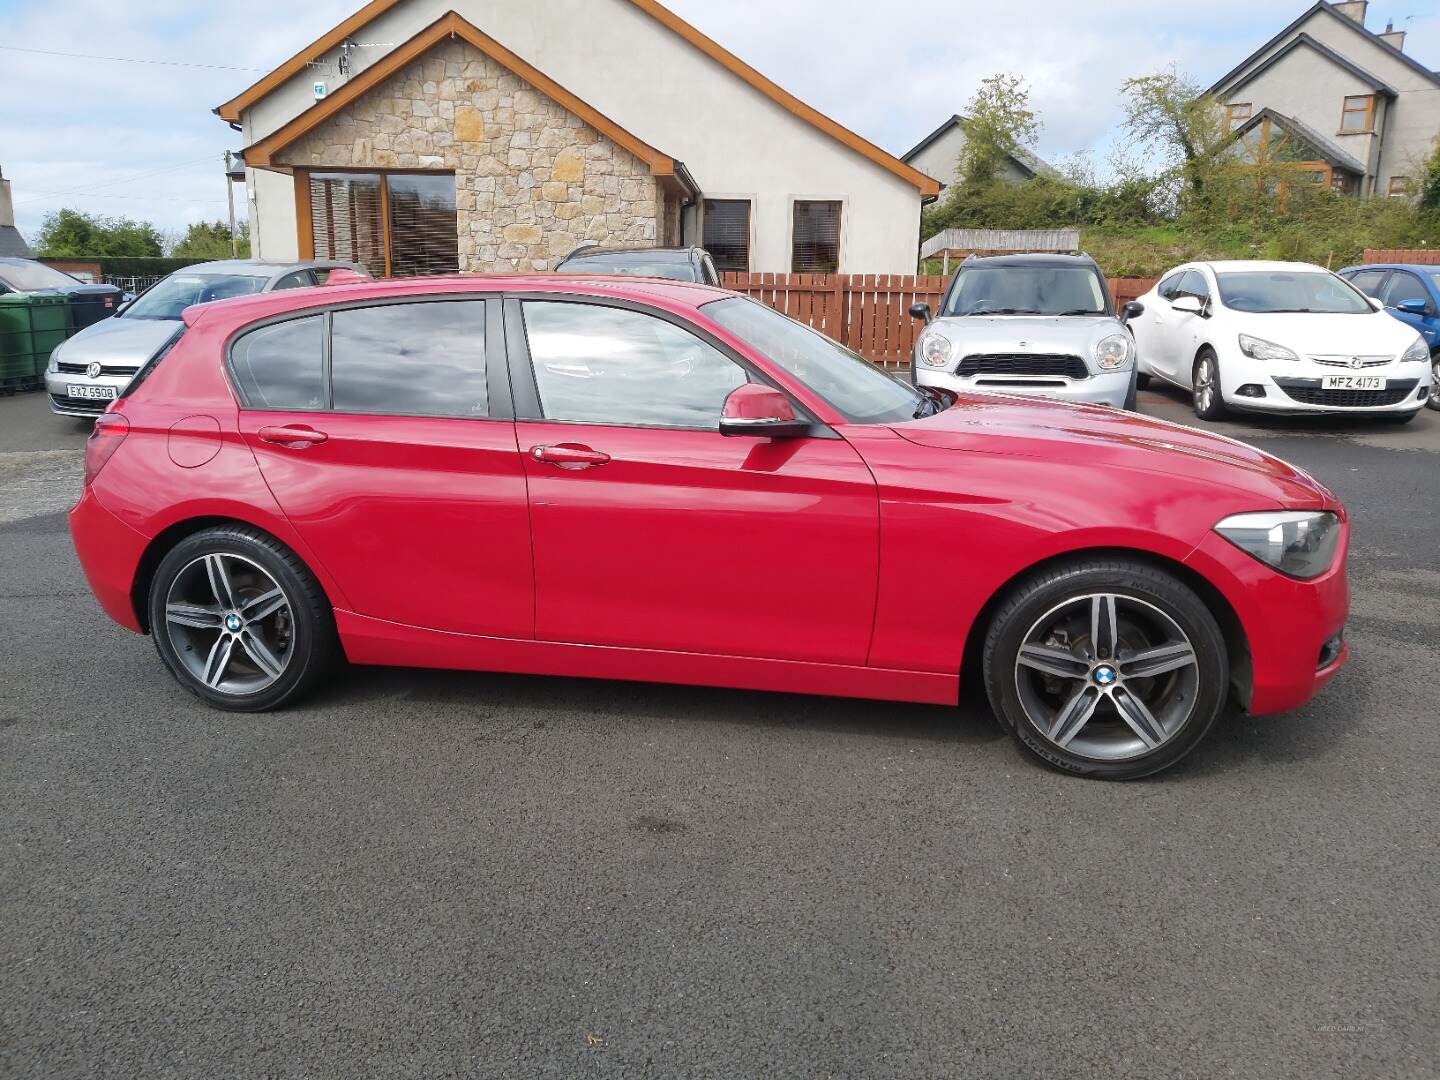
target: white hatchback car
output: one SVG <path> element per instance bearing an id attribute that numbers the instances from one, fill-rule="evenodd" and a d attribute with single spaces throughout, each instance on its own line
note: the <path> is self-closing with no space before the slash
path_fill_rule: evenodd
<path id="1" fill-rule="evenodd" d="M 1429 350 L 1420 336 L 1335 274 L 1312 264 L 1257 261 L 1190 263 L 1169 272 L 1140 301 L 1144 311 L 1128 322 L 1137 344 L 1140 386 L 1156 377 L 1192 392 L 1194 410 L 1201 419 L 1217 420 L 1231 410 L 1278 413 L 1359 413 L 1405 423 L 1426 406 L 1431 378 Z"/>

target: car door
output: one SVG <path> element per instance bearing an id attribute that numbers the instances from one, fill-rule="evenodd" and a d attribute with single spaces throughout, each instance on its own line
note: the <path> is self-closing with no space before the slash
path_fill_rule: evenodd
<path id="1" fill-rule="evenodd" d="M 1149 372 L 1167 379 L 1173 379 L 1173 366 L 1170 359 L 1173 349 L 1170 339 L 1175 323 L 1181 317 L 1170 308 L 1182 276 L 1180 271 L 1161 279 L 1155 290 L 1156 302 L 1145 305 L 1145 314 L 1132 325 L 1136 339 L 1137 350 Z"/>
<path id="2" fill-rule="evenodd" d="M 550 296 L 506 299 L 506 318 L 519 443 L 529 482 L 535 577 L 535 633 L 543 641 L 847 664 L 865 664 L 872 630 L 878 570 L 878 490 L 869 470 L 851 445 L 826 428 L 807 438 L 724 437 L 716 430 L 724 401 L 736 386 L 763 379 L 747 363 L 675 316 L 618 301 Z"/>
<path id="3" fill-rule="evenodd" d="M 1436 307 L 1425 284 L 1414 274 L 1398 270 L 1392 272 L 1384 285 L 1379 298 L 1385 305 L 1389 314 L 1410 326 L 1427 338 L 1427 342 L 1433 344 L 1440 333 L 1440 321 L 1437 317 Z M 1425 304 L 1425 314 L 1400 309 L 1398 305 L 1406 301 L 1419 301 Z"/>
<path id="4" fill-rule="evenodd" d="M 1171 309 L 1173 328 L 1169 337 L 1171 370 L 1176 381 L 1185 386 L 1192 386 L 1195 357 L 1208 329 L 1207 323 L 1215 304 L 1208 281 L 1201 270 L 1192 268 L 1184 273 L 1177 287 L 1175 300 L 1187 297 L 1201 302 L 1203 315 Z"/>
<path id="5" fill-rule="evenodd" d="M 241 400 L 240 427 L 274 496 L 309 548 L 336 580 L 356 613 L 392 622 L 457 633 L 528 639 L 533 625 L 533 591 L 525 475 L 519 459 L 504 367 L 499 301 L 448 296 L 401 303 L 367 302 L 265 325 L 236 340 L 228 360 Z"/>

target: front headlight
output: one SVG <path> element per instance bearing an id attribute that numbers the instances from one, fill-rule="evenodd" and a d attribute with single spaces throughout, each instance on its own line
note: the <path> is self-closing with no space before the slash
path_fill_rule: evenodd
<path id="1" fill-rule="evenodd" d="M 919 358 L 923 366 L 934 369 L 941 369 L 949 366 L 953 357 L 954 345 L 939 331 L 929 331 L 922 338 L 918 346 Z"/>
<path id="2" fill-rule="evenodd" d="M 1427 362 L 1430 358 L 1429 348 L 1423 337 L 1417 336 L 1416 341 L 1400 356 L 1400 362 Z"/>
<path id="3" fill-rule="evenodd" d="M 1109 371 L 1119 370 L 1128 366 L 1132 359 L 1133 349 L 1128 335 L 1117 333 L 1104 338 L 1096 345 L 1094 354 L 1097 363 L 1102 370 Z"/>
<path id="4" fill-rule="evenodd" d="M 58 370 L 58 354 L 63 345 L 57 345 L 52 351 L 50 355 L 46 370 L 47 374 L 55 374 Z"/>
<path id="5" fill-rule="evenodd" d="M 1332 512 L 1270 511 L 1234 515 L 1223 520 L 1213 528 L 1218 534 L 1259 560 L 1290 576 L 1304 579 L 1316 577 L 1328 570 L 1333 563 L 1340 537 L 1339 517 Z"/>
<path id="6" fill-rule="evenodd" d="M 1264 361 L 1296 361 L 1300 358 L 1294 351 L 1271 342 L 1241 333 L 1239 337 L 1239 347 L 1246 356 Z"/>

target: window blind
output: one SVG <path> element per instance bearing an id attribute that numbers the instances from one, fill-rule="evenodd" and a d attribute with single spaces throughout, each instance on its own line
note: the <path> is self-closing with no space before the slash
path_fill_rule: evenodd
<path id="1" fill-rule="evenodd" d="M 792 273 L 834 273 L 838 271 L 841 215 L 841 203 L 837 201 L 795 201 L 792 246 Z"/>
<path id="2" fill-rule="evenodd" d="M 310 177 L 311 212 L 315 257 L 360 263 L 376 277 L 384 276 L 386 270 L 381 199 L 381 177 L 376 174 L 313 173 Z"/>
<path id="3" fill-rule="evenodd" d="M 359 263 L 377 277 L 454 273 L 459 271 L 455 180 L 453 174 L 330 173 L 310 174 L 311 219 L 315 256 Z"/>
<path id="4" fill-rule="evenodd" d="M 391 274 L 398 277 L 459 272 L 455 178 L 450 174 L 393 174 L 386 177 L 388 191 L 391 253 Z"/>
<path id="5" fill-rule="evenodd" d="M 750 235 L 751 203 L 747 200 L 706 200 L 704 206 L 704 233 L 703 246 L 709 252 L 718 272 L 748 272 L 750 268 Z"/>

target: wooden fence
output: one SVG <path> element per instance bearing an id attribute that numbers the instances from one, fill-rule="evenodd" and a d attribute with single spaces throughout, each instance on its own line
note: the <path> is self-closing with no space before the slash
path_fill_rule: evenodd
<path id="1" fill-rule="evenodd" d="M 1367 249 L 1364 253 L 1364 263 L 1389 263 L 1431 265 L 1440 265 L 1440 249 Z"/>
<path id="2" fill-rule="evenodd" d="M 909 315 L 909 306 L 920 301 L 937 310 L 951 279 L 942 276 L 725 273 L 724 287 L 750 296 L 828 335 L 875 363 L 892 368 L 908 368 L 915 342 L 923 326 Z M 1154 279 L 1112 278 L 1107 281 L 1118 305 L 1140 296 L 1154 284 Z"/>

